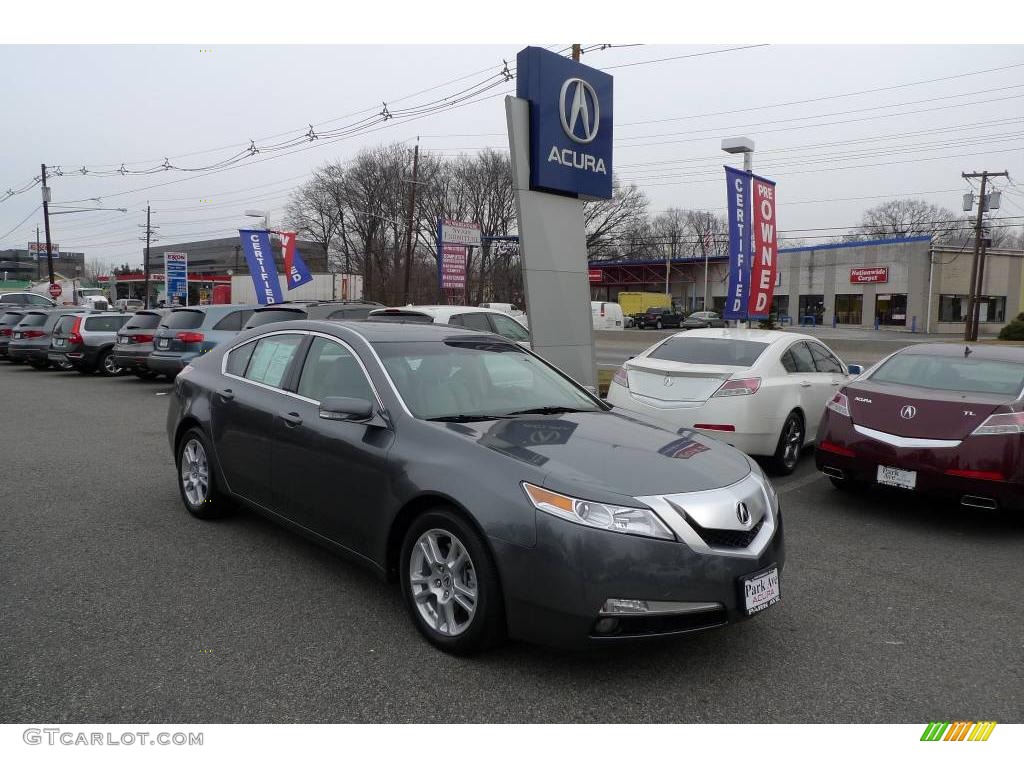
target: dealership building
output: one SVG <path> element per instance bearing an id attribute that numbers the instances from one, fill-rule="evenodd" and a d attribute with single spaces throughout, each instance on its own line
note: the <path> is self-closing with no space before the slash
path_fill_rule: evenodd
<path id="1" fill-rule="evenodd" d="M 973 243 L 957 246 L 934 244 L 928 236 L 779 249 L 779 268 L 771 307 L 783 323 L 898 328 L 910 331 L 959 334 L 963 332 L 973 255 Z M 979 316 L 981 334 L 993 334 L 1024 309 L 1024 251 L 989 247 L 986 252 Z M 721 313 L 727 290 L 728 266 L 726 255 L 708 257 L 692 257 L 670 260 L 669 287 L 674 301 L 689 311 L 704 307 L 705 273 L 710 307 Z M 666 261 L 640 260 L 591 261 L 592 299 L 615 301 L 620 291 L 665 292 Z"/>

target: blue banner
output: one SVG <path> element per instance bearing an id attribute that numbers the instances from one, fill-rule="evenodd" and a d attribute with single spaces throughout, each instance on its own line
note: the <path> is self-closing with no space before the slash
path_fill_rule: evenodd
<path id="1" fill-rule="evenodd" d="M 269 234 L 266 230 L 239 230 L 243 249 L 254 284 L 257 302 L 264 305 L 282 302 L 282 295 L 276 266 L 274 260 Z"/>
<path id="2" fill-rule="evenodd" d="M 726 166 L 727 186 L 727 208 L 729 236 L 729 265 L 728 288 L 723 314 L 726 320 L 740 320 L 747 319 L 750 270 L 751 216 L 751 174 Z"/>
<path id="3" fill-rule="evenodd" d="M 289 290 L 305 284 L 312 281 L 313 277 L 301 256 L 300 251 L 296 248 L 290 270 L 288 274 L 288 286 Z"/>

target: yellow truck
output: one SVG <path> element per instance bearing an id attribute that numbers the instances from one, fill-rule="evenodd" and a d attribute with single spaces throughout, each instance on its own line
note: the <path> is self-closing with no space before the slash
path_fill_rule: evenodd
<path id="1" fill-rule="evenodd" d="M 672 301 L 669 294 L 653 292 L 619 292 L 617 300 L 625 316 L 632 316 L 645 312 L 648 308 L 657 307 L 672 308 Z"/>

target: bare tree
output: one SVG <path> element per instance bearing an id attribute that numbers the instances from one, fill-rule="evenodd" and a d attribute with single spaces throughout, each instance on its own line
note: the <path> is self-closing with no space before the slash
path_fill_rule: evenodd
<path id="1" fill-rule="evenodd" d="M 884 202 L 862 213 L 861 224 L 845 237 L 849 241 L 930 235 L 938 242 L 949 242 L 963 237 L 965 229 L 970 229 L 970 222 L 952 211 L 923 200 L 909 200 L 897 199 Z"/>
<path id="2" fill-rule="evenodd" d="M 609 199 L 587 202 L 584 207 L 584 217 L 587 240 L 588 258 L 602 260 L 618 258 L 629 250 L 623 247 L 623 238 L 640 228 L 647 220 L 648 198 L 634 183 L 623 187 L 616 178 L 613 184 L 613 196 Z"/>

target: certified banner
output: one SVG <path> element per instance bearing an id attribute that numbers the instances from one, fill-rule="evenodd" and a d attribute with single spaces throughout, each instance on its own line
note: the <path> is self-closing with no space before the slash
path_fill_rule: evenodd
<path id="1" fill-rule="evenodd" d="M 298 287 L 312 281 L 312 275 L 301 257 L 296 245 L 297 232 L 278 232 L 281 238 L 283 258 L 288 290 Z"/>
<path id="2" fill-rule="evenodd" d="M 750 259 L 751 183 L 751 173 L 726 166 L 728 226 L 729 234 L 729 259 L 728 290 L 723 313 L 723 317 L 728 320 L 742 320 L 748 318 L 748 295 L 750 271 Z"/>
<path id="3" fill-rule="evenodd" d="M 748 317 L 752 319 L 763 319 L 769 317 L 778 266 L 775 183 L 753 175 L 752 203 L 753 207 L 753 251 L 751 261 L 751 275 L 748 308 Z"/>
<path id="4" fill-rule="evenodd" d="M 257 302 L 264 305 L 282 302 L 282 296 L 268 230 L 239 230 L 243 249 L 254 284 Z"/>

